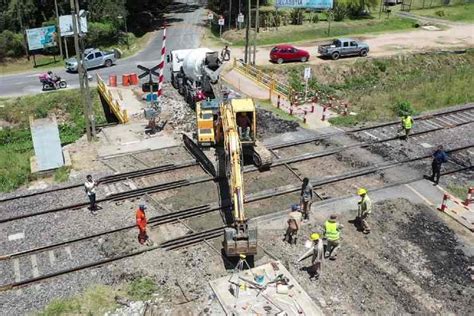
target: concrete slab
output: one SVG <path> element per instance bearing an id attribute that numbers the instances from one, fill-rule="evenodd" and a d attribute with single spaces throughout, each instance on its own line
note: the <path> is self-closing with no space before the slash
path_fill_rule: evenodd
<path id="1" fill-rule="evenodd" d="M 98 154 L 99 158 L 140 151 L 152 150 L 170 147 L 178 145 L 178 143 L 173 136 L 164 132 L 163 131 L 153 135 L 146 135 L 144 131 L 147 124 L 144 120 L 139 122 L 132 122 L 128 124 L 123 124 L 105 128 L 102 131 L 99 135 L 102 144 L 98 149 Z"/>
<path id="2" fill-rule="evenodd" d="M 137 116 L 143 113 L 143 108 L 145 107 L 145 103 L 140 100 L 140 96 L 137 96 L 134 91 L 135 87 L 109 87 L 114 99 L 118 101 L 120 105 L 121 109 L 126 109 L 130 118 Z"/>
<path id="3" fill-rule="evenodd" d="M 64 165 L 64 160 L 61 145 L 59 134 L 58 125 L 55 116 L 51 116 L 41 119 L 34 119 L 30 116 L 30 126 L 35 154 L 36 159 L 35 159 L 37 171 L 44 171 L 58 168 Z"/>
<path id="4" fill-rule="evenodd" d="M 226 276 L 209 282 L 226 314 L 229 315 L 323 315 L 322 311 L 317 306 L 289 272 L 279 261 L 275 261 L 249 270 L 242 271 L 238 275 Z M 276 283 L 265 285 L 276 278 L 280 274 L 289 279 L 289 285 L 294 285 L 286 294 L 277 293 L 277 287 Z M 251 283 L 244 281 L 247 280 L 254 281 L 254 275 L 264 275 L 264 286 L 263 291 L 253 287 Z M 241 286 L 238 293 L 238 297 L 233 295 L 233 290 L 239 282 Z M 245 283 L 246 289 L 241 288 Z"/>

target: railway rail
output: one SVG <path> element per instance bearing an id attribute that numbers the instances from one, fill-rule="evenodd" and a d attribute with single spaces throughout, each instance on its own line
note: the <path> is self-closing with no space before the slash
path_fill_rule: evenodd
<path id="1" fill-rule="evenodd" d="M 101 199 L 97 200 L 98 203 L 109 201 L 116 201 L 138 197 L 147 194 L 162 192 L 163 191 L 216 180 L 216 177 L 210 175 L 187 179 L 177 180 L 111 194 Z M 289 158 L 281 158 L 275 161 L 271 166 L 285 166 L 291 171 L 289 164 L 317 158 L 336 154 L 348 149 L 357 147 L 362 148 L 376 144 L 386 142 L 397 139 L 398 135 L 389 137 L 381 138 L 367 142 L 359 142 L 352 144 L 337 147 L 332 149 L 308 153 Z M 186 161 L 175 164 L 170 164 L 108 176 L 100 179 L 106 183 L 111 183 L 126 179 L 127 181 L 131 179 L 157 173 L 176 170 L 197 165 L 197 161 Z M 71 210 L 83 208 L 89 204 L 88 202 L 83 202 L 31 213 L 27 213 L 0 219 L 0 223 L 8 222 L 34 216 L 57 212 L 65 210 Z M 467 109 L 472 112 L 472 121 L 470 118 L 453 122 L 448 125 L 442 126 L 439 124 L 430 128 L 424 128 L 420 131 L 412 133 L 411 138 L 415 137 L 449 128 L 457 127 L 472 123 L 474 122 L 474 107 Z M 276 157 L 280 156 L 275 153 L 275 149 L 283 148 L 297 144 L 304 144 L 315 141 L 315 137 L 310 140 L 304 139 L 296 142 L 278 144 L 280 145 L 269 148 Z M 258 168 L 254 166 L 244 166 L 244 172 L 249 172 L 258 171 Z M 456 114 L 461 110 L 456 110 Z"/>
<path id="2" fill-rule="evenodd" d="M 411 135 L 414 136 L 449 128 L 460 126 L 474 122 L 474 106 L 445 111 L 433 114 L 415 116 L 417 123 L 414 128 L 415 132 Z M 168 171 L 171 171 L 198 165 L 195 160 L 190 160 L 172 164 L 165 164 L 154 167 L 115 174 L 103 177 L 98 180 L 102 183 L 107 184 L 131 179 Z M 374 130 L 386 127 L 393 127 L 400 124 L 399 120 L 376 125 L 344 131 L 340 131 L 316 136 L 290 142 L 284 142 L 268 146 L 272 150 L 305 144 L 329 138 L 334 136 L 346 134 L 353 134 L 370 130 Z M 65 186 L 15 196 L 0 198 L 0 203 L 60 191 L 82 187 L 82 183 Z M 394 140 L 397 136 L 388 138 L 383 136 L 377 137 L 372 134 L 376 142 L 380 142 Z M 367 142 L 362 144 L 358 143 L 349 146 L 344 149 L 360 146 L 367 146 L 371 143 Z M 416 130 L 421 129 L 421 131 Z"/>
<path id="3" fill-rule="evenodd" d="M 217 227 L 211 229 L 190 234 L 181 237 L 166 241 L 161 244 L 127 253 L 109 258 L 104 258 L 98 261 L 84 264 L 70 268 L 41 275 L 37 275 L 23 280 L 17 279 L 13 282 L 6 284 L 0 285 L 0 291 L 3 291 L 24 286 L 69 273 L 99 266 L 161 248 L 167 250 L 174 250 L 192 245 L 222 236 L 223 227 Z M 135 224 L 121 228 L 55 244 L 15 253 L 4 255 L 0 257 L 0 262 L 7 260 L 17 260 L 22 257 L 29 256 L 33 256 L 39 253 L 50 252 L 61 247 L 66 247 L 72 244 L 100 237 L 106 235 L 134 228 Z M 150 224 L 154 226 L 178 221 L 189 217 L 206 214 L 212 211 L 226 209 L 229 205 L 224 204 L 220 206 L 216 203 L 212 204 L 202 205 L 171 213 L 158 216 L 150 219 Z M 399 162 L 389 162 L 354 171 L 344 174 L 315 181 L 312 181 L 314 187 L 337 182 L 367 174 L 374 173 L 381 170 L 418 160 L 429 158 L 431 156 L 423 156 Z M 285 186 L 276 189 L 263 191 L 247 195 L 245 199 L 245 203 L 249 203 L 260 200 L 297 191 L 299 190 L 300 184 L 295 185 Z M 442 173 L 447 174 L 459 172 L 467 170 L 472 170 L 472 166 L 463 166 L 459 168 Z M 457 152 L 474 147 L 474 145 L 454 149 L 449 151 L 451 153 Z M 396 184 L 408 183 L 422 179 L 421 177 L 417 177 Z M 386 186 L 391 186 L 396 185 L 392 183 Z M 15 263 L 9 266 L 19 265 Z"/>

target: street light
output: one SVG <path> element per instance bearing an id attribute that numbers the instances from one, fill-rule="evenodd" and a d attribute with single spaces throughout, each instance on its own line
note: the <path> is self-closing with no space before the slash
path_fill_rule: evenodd
<path id="1" fill-rule="evenodd" d="M 127 49 L 129 49 L 129 47 L 128 32 L 126 18 L 124 16 L 120 15 L 119 15 L 116 17 L 120 20 L 122 20 L 123 18 L 125 29 L 126 41 Z"/>

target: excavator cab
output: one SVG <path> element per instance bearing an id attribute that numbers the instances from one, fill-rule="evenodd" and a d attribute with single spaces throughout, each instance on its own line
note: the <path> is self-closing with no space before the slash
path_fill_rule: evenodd
<path id="1" fill-rule="evenodd" d="M 252 99 L 233 99 L 230 101 L 234 114 L 235 112 L 236 125 L 237 125 L 241 143 L 244 148 L 250 146 L 254 146 L 256 139 L 256 131 L 257 123 L 256 112 L 254 103 Z"/>

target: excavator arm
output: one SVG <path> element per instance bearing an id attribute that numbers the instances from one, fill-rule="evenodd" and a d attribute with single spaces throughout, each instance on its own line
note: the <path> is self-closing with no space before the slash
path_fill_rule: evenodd
<path id="1" fill-rule="evenodd" d="M 236 256 L 241 254 L 250 255 L 256 254 L 257 250 L 257 234 L 256 229 L 249 229 L 244 208 L 244 194 L 242 164 L 242 149 L 234 113 L 230 103 L 224 102 L 220 108 L 221 119 L 224 137 L 224 146 L 226 158 L 226 169 L 232 203 L 232 209 L 234 221 L 233 226 L 225 229 L 224 236 L 224 247 L 225 253 L 229 256 Z"/>

